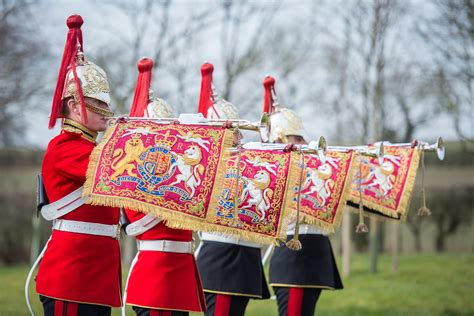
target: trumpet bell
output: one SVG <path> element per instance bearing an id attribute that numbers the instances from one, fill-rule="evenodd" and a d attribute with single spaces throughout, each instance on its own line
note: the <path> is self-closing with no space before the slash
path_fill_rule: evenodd
<path id="1" fill-rule="evenodd" d="M 320 136 L 318 142 L 318 146 L 317 150 L 319 158 L 322 163 L 325 163 L 326 161 L 327 144 L 326 139 L 322 136 Z"/>
<path id="2" fill-rule="evenodd" d="M 442 161 L 445 157 L 445 145 L 444 141 L 442 137 L 438 137 L 437 141 L 435 147 L 436 145 L 436 151 L 438 159 Z"/>
<path id="3" fill-rule="evenodd" d="M 375 154 L 378 160 L 379 165 L 383 165 L 382 164 L 384 161 L 384 142 L 380 142 L 379 146 L 376 148 L 376 152 Z"/>
<path id="4" fill-rule="evenodd" d="M 315 151 L 316 152 L 319 159 L 322 163 L 325 163 L 326 161 L 327 144 L 326 139 L 322 136 L 320 136 L 317 143 L 315 140 L 310 142 L 307 147 L 311 150 Z"/>
<path id="5" fill-rule="evenodd" d="M 263 113 L 260 120 L 260 125 L 259 123 L 258 129 L 260 134 L 261 142 L 264 143 L 268 143 L 270 139 L 271 129 L 271 124 L 270 117 L 267 113 Z"/>

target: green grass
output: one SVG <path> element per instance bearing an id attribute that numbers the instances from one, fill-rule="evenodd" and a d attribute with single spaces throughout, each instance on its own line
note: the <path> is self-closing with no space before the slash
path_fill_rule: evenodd
<path id="1" fill-rule="evenodd" d="M 390 256 L 381 256 L 379 263 L 379 273 L 374 275 L 367 272 L 368 262 L 368 256 L 358 255 L 353 257 L 352 270 L 352 275 L 344 280 L 345 289 L 341 291 L 324 291 L 317 305 L 317 315 L 324 315 L 474 315 L 474 254 L 426 254 L 424 255 L 403 255 L 400 259 L 400 273 L 395 275 L 390 272 Z M 23 296 L 23 285 L 27 272 L 27 267 L 1 267 L 0 272 L 0 278 L 2 286 L 0 290 L 0 315 L 27 315 L 27 311 Z M 263 316 L 268 315 L 277 315 L 276 302 L 272 300 L 251 300 L 247 310 L 247 315 Z M 36 313 L 40 315 L 41 307 L 37 297 L 34 292 L 34 283 L 30 289 L 30 297 L 33 302 Z M 114 310 L 113 315 L 119 315 L 119 310 Z M 135 315 L 130 310 L 127 315 Z"/>

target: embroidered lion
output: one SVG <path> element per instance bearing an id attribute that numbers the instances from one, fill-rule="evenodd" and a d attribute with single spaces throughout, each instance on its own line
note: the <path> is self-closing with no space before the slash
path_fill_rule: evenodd
<path id="1" fill-rule="evenodd" d="M 136 167 L 136 165 L 132 163 L 135 162 L 140 165 L 141 161 L 139 158 L 142 153 L 151 147 L 145 147 L 141 139 L 138 137 L 131 136 L 133 137 L 125 142 L 125 151 L 121 148 L 116 149 L 113 154 L 113 160 L 111 166 L 114 172 L 111 176 L 112 181 L 115 179 L 126 171 L 131 176 L 137 176 L 137 174 L 133 171 Z"/>
<path id="2" fill-rule="evenodd" d="M 182 155 L 178 154 L 175 162 L 170 166 L 170 170 L 172 170 L 176 167 L 180 173 L 176 176 L 176 180 L 169 185 L 173 186 L 182 182 L 184 182 L 185 186 L 191 191 L 190 197 L 193 197 L 195 193 L 196 187 L 200 185 L 202 180 L 201 179 L 205 169 L 203 165 L 200 163 L 202 159 L 202 153 L 200 148 L 196 145 L 192 145 L 186 149 Z"/>

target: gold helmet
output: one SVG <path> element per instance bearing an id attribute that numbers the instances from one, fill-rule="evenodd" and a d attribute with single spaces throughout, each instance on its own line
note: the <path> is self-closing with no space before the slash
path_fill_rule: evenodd
<path id="1" fill-rule="evenodd" d="M 280 141 L 285 143 L 289 141 L 287 141 L 287 136 L 293 135 L 294 136 L 300 136 L 307 139 L 307 134 L 306 134 L 302 120 L 295 111 L 282 107 L 276 107 L 274 111 L 270 116 L 271 127 L 270 134 L 270 142 L 276 142 Z"/>
<path id="2" fill-rule="evenodd" d="M 174 113 L 174 111 L 171 105 L 163 99 L 157 97 L 153 97 L 153 92 L 150 88 L 149 95 L 149 100 L 147 108 L 145 113 L 145 117 L 154 118 L 169 118 L 173 117 Z"/>
<path id="3" fill-rule="evenodd" d="M 156 118 L 168 118 L 173 116 L 173 108 L 164 100 L 157 97 L 153 97 L 153 92 L 150 88 L 151 82 L 153 64 L 153 60 L 149 58 L 143 58 L 136 64 L 139 71 L 133 102 L 130 111 L 130 116 Z"/>
<path id="4" fill-rule="evenodd" d="M 79 52 L 78 55 L 75 70 L 77 77 L 80 83 L 80 87 L 83 96 L 98 100 L 110 105 L 110 89 L 106 74 L 104 70 L 92 62 L 84 58 L 82 52 Z M 76 84 L 75 77 L 73 69 L 69 69 L 68 73 L 66 77 L 63 99 L 70 97 L 74 97 L 79 102 L 79 97 L 78 88 Z"/>
<path id="5" fill-rule="evenodd" d="M 270 114 L 270 127 L 271 125 L 269 141 L 272 142 L 280 142 L 287 143 L 288 141 L 287 136 L 293 135 L 294 136 L 299 136 L 307 139 L 307 135 L 301 118 L 297 114 L 296 112 L 292 110 L 279 105 L 274 86 L 275 82 L 274 78 L 270 76 L 266 76 L 263 83 L 265 88 L 264 107 L 264 112 Z"/>
<path id="6" fill-rule="evenodd" d="M 84 97 L 96 99 L 110 105 L 110 89 L 105 71 L 84 57 L 81 27 L 83 23 L 82 17 L 78 15 L 72 15 L 67 20 L 67 25 L 69 29 L 60 68 L 58 75 L 58 79 L 53 99 L 49 124 L 49 128 L 53 128 L 58 118 L 63 118 L 62 107 L 63 101 L 67 98 L 72 97 L 82 106 L 81 118 L 83 122 L 87 122 L 87 115 L 85 109 L 107 116 L 112 116 L 114 112 L 85 103 Z"/>
<path id="7" fill-rule="evenodd" d="M 236 107 L 230 102 L 219 97 L 219 96 L 215 91 L 212 81 L 212 75 L 214 68 L 212 64 L 208 63 L 204 63 L 201 67 L 202 79 L 200 97 L 198 108 L 198 112 L 203 114 L 204 117 L 211 119 L 239 119 L 240 117 L 239 113 Z"/>
<path id="8" fill-rule="evenodd" d="M 230 119 L 228 120 L 236 119 L 240 119 L 239 113 L 236 107 L 230 102 L 224 99 L 220 98 L 216 92 L 213 92 L 212 99 L 213 97 L 213 103 L 209 108 L 207 112 L 207 118 L 212 119 Z"/>

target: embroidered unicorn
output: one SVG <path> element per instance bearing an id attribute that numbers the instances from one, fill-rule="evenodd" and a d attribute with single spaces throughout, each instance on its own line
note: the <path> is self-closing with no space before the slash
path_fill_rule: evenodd
<path id="1" fill-rule="evenodd" d="M 253 179 L 247 179 L 247 184 L 244 189 L 241 196 L 241 201 L 245 201 L 248 196 L 249 198 L 246 205 L 241 208 L 246 209 L 255 206 L 256 210 L 260 213 L 260 221 L 264 221 L 266 214 L 270 207 L 270 199 L 273 194 L 273 190 L 269 188 L 270 180 L 270 175 L 267 171 L 263 170 L 259 170 L 255 175 Z"/>
<path id="2" fill-rule="evenodd" d="M 170 170 L 177 168 L 179 173 L 176 177 L 176 180 L 169 185 L 173 186 L 183 182 L 184 182 L 186 188 L 190 190 L 190 197 L 193 197 L 195 193 L 196 187 L 201 184 L 201 177 L 204 172 L 204 166 L 200 163 L 202 159 L 202 153 L 200 148 L 196 145 L 192 145 L 186 149 L 183 154 L 178 154 L 175 162 L 170 166 Z"/>
<path id="3" fill-rule="evenodd" d="M 364 182 L 372 181 L 364 187 L 369 188 L 376 186 L 380 188 L 381 192 L 380 196 L 386 196 L 393 187 L 395 182 L 396 178 L 393 174 L 395 170 L 395 165 L 400 166 L 400 158 L 392 155 L 385 155 L 384 158 L 384 162 L 380 165 L 374 166 L 370 171 Z"/>
<path id="4" fill-rule="evenodd" d="M 327 199 L 329 198 L 334 187 L 334 182 L 331 178 L 333 172 L 330 164 L 326 163 L 321 165 L 316 169 L 309 169 L 304 183 L 302 189 L 304 191 L 309 188 L 309 191 L 304 194 L 310 195 L 316 192 L 320 203 L 319 207 L 323 207 L 327 204 Z"/>

